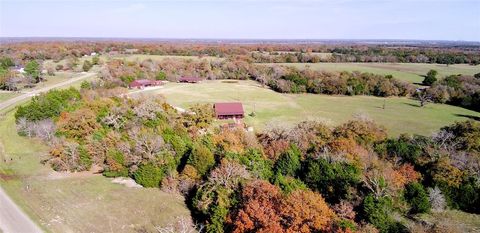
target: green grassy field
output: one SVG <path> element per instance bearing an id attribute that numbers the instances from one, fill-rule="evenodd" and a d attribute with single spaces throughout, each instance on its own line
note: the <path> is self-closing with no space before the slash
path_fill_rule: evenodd
<path id="1" fill-rule="evenodd" d="M 247 116 L 245 120 L 248 124 L 253 125 L 256 131 L 262 130 L 268 124 L 277 124 L 290 125 L 305 120 L 318 120 L 333 125 L 345 122 L 357 114 L 366 115 L 380 124 L 385 126 L 391 136 L 396 136 L 402 133 L 413 133 L 425 135 L 429 135 L 443 126 L 468 119 L 468 117 L 480 117 L 480 113 L 453 106 L 441 104 L 430 104 L 423 108 L 420 108 L 417 101 L 406 98 L 382 98 L 367 96 L 334 96 L 307 94 L 281 94 L 262 87 L 258 83 L 251 81 L 240 81 L 236 83 L 228 83 L 219 80 L 215 81 L 207 81 L 197 84 L 189 84 L 169 83 L 160 89 L 144 92 L 144 94 L 160 94 L 165 96 L 168 102 L 174 105 L 185 108 L 197 102 L 210 103 L 226 101 L 241 101 L 244 105 L 245 110 L 248 115 L 255 110 L 256 117 Z M 385 102 L 385 109 L 381 108 Z"/>
<path id="2" fill-rule="evenodd" d="M 0 102 L 2 102 L 14 97 L 19 95 L 19 93 L 9 92 L 0 92 Z"/>
<path id="3" fill-rule="evenodd" d="M 464 64 L 450 65 L 448 66 L 440 64 L 409 63 L 315 63 L 311 64 L 305 63 L 275 63 L 280 65 L 291 66 L 301 69 L 309 68 L 313 70 L 321 70 L 333 72 L 334 71 L 355 71 L 368 72 L 383 75 L 392 74 L 395 78 L 413 83 L 421 83 L 424 78 L 420 75 L 425 75 L 430 69 L 434 69 L 439 72 L 438 77 L 442 78 L 448 75 L 457 74 L 473 75 L 480 72 L 480 66 L 473 66 Z"/>
<path id="4" fill-rule="evenodd" d="M 157 189 L 148 189 L 128 188 L 122 185 L 111 183 L 111 180 L 100 175 L 88 174 L 74 174 L 68 175 L 56 173 L 47 165 L 42 165 L 41 160 L 46 158 L 49 149 L 42 143 L 17 135 L 14 122 L 13 111 L 1 117 L 0 122 L 0 184 L 16 203 L 44 229 L 48 232 L 138 232 L 144 230 L 148 232 L 154 232 L 154 226 L 160 226 L 174 223 L 177 216 L 189 216 L 190 212 L 185 206 L 183 198 L 165 193 Z"/>
<path id="5" fill-rule="evenodd" d="M 75 75 L 77 75 L 71 72 L 56 72 L 54 76 L 47 76 L 45 77 L 45 81 L 39 83 L 35 85 L 35 89 L 41 88 L 53 85 L 67 80 Z M 27 91 L 30 89 L 25 89 L 23 90 Z"/>
<path id="6" fill-rule="evenodd" d="M 457 233 L 458 232 L 480 232 L 480 215 L 467 213 L 456 210 L 446 210 L 446 211 L 438 213 L 422 214 L 419 218 L 424 221 L 430 224 L 437 224 L 445 226 L 450 226 L 454 229 L 458 229 Z"/>

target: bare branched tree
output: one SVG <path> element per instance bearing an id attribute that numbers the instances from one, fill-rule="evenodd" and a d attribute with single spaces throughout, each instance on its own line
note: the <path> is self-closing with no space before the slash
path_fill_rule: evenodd
<path id="1" fill-rule="evenodd" d="M 56 129 L 55 124 L 51 119 L 47 119 L 36 122 L 27 121 L 25 118 L 20 118 L 17 122 L 17 130 L 19 133 L 28 137 L 37 137 L 48 143 L 49 143 L 54 136 Z"/>
<path id="2" fill-rule="evenodd" d="M 55 123 L 50 119 L 46 119 L 35 123 L 34 126 L 34 135 L 42 139 L 43 141 L 48 142 L 55 136 L 56 126 L 55 128 Z"/>
<path id="3" fill-rule="evenodd" d="M 455 136 L 452 132 L 445 130 L 440 130 L 432 135 L 433 142 L 435 143 L 438 148 L 445 150 L 449 152 L 452 152 L 456 150 L 460 144 L 461 143 L 457 140 L 456 140 Z"/>
<path id="4" fill-rule="evenodd" d="M 104 117 L 101 120 L 104 124 L 112 127 L 117 130 L 121 128 L 125 125 L 126 119 L 123 117 L 124 113 L 123 109 L 122 109 L 119 107 L 113 107 L 110 112 Z"/>
<path id="5" fill-rule="evenodd" d="M 130 137 L 134 143 L 133 147 L 133 151 L 136 155 L 140 157 L 148 160 L 152 159 L 165 148 L 165 143 L 162 137 L 147 129 L 143 129 L 136 127 L 131 129 L 128 133 Z"/>
<path id="6" fill-rule="evenodd" d="M 432 102 L 432 97 L 430 93 L 428 93 L 427 89 L 418 89 L 416 93 L 416 97 L 420 102 L 420 107 L 424 107 L 427 104 L 431 102 Z"/>
<path id="7" fill-rule="evenodd" d="M 212 171 L 209 178 L 209 182 L 226 187 L 226 188 L 231 189 L 237 186 L 240 181 L 246 179 L 250 178 L 250 175 L 245 166 L 234 162 L 222 161 L 221 165 L 217 168 Z"/>
<path id="8" fill-rule="evenodd" d="M 145 97 L 140 100 L 140 103 L 133 108 L 133 113 L 140 118 L 144 119 L 151 120 L 155 119 L 157 117 L 157 113 L 163 111 L 161 105 L 159 101 L 153 98 L 151 98 Z"/>
<path id="9" fill-rule="evenodd" d="M 428 190 L 429 194 L 429 198 L 432 208 L 433 211 L 439 212 L 444 211 L 446 207 L 446 203 L 445 198 L 441 191 L 438 187 L 434 187 L 436 188 L 429 188 Z"/>

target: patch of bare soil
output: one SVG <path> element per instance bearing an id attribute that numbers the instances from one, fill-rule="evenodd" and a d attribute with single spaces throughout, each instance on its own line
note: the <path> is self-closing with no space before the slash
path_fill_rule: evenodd
<path id="1" fill-rule="evenodd" d="M 54 180 L 72 178 L 78 178 L 96 176 L 100 176 L 102 171 L 102 168 L 98 166 L 94 165 L 89 171 L 75 172 L 63 172 L 51 171 L 46 177 L 47 180 Z"/>
<path id="2" fill-rule="evenodd" d="M 12 175 L 8 174 L 0 173 L 0 180 L 5 181 L 13 180 L 19 178 L 15 175 Z"/>
<path id="3" fill-rule="evenodd" d="M 142 186 L 136 183 L 133 179 L 124 177 L 117 177 L 112 180 L 112 183 L 119 184 L 123 185 L 130 188 L 142 188 Z"/>

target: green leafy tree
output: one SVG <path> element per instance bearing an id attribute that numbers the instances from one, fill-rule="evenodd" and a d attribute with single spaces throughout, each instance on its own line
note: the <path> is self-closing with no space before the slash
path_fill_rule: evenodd
<path id="1" fill-rule="evenodd" d="M 247 168 L 253 176 L 266 180 L 268 180 L 273 177 L 273 166 L 272 161 L 268 159 L 257 149 L 248 148 L 245 153 L 240 155 L 233 153 L 227 153 L 227 158 L 237 161 L 241 164 L 246 166 Z"/>
<path id="2" fill-rule="evenodd" d="M 162 71 L 159 71 L 156 76 L 155 75 L 156 80 L 166 80 L 166 73 Z"/>
<path id="3" fill-rule="evenodd" d="M 190 156 L 188 159 L 188 163 L 196 168 L 200 175 L 205 175 L 215 164 L 215 160 L 214 155 L 210 149 L 204 145 L 200 143 L 195 143 L 193 146 Z"/>
<path id="4" fill-rule="evenodd" d="M 442 187 L 444 193 L 445 193 L 450 206 L 461 210 L 466 212 L 480 214 L 480 183 L 476 177 L 471 176 L 466 178 L 458 187 L 446 186 Z"/>
<path id="5" fill-rule="evenodd" d="M 87 81 L 84 81 L 82 82 L 80 87 L 82 88 L 80 89 L 91 89 L 92 87 L 91 83 Z"/>
<path id="6" fill-rule="evenodd" d="M 344 199 L 347 197 L 349 188 L 355 186 L 360 180 L 360 169 L 355 165 L 344 162 L 330 162 L 323 158 L 312 159 L 307 162 L 305 170 L 304 181 L 309 187 L 320 192 L 329 202 L 337 203 L 340 199 Z"/>
<path id="7" fill-rule="evenodd" d="M 292 192 L 300 189 L 303 190 L 307 190 L 307 186 L 300 180 L 290 176 L 284 176 L 280 174 L 276 174 L 275 178 L 273 183 L 281 188 L 283 192 L 288 194 Z"/>
<path id="8" fill-rule="evenodd" d="M 184 123 L 188 126 L 194 126 L 200 128 L 205 128 L 209 126 L 213 120 L 214 118 L 214 114 L 212 106 L 209 104 L 196 104 L 191 107 L 188 109 L 192 112 L 196 114 L 187 114 L 185 117 L 186 122 Z"/>
<path id="9" fill-rule="evenodd" d="M 33 79 L 38 83 L 40 80 L 40 66 L 38 62 L 34 60 L 33 60 L 29 62 L 28 62 L 25 67 L 24 70 L 27 75 Z"/>
<path id="10" fill-rule="evenodd" d="M 206 232 L 216 233 L 220 233 L 224 232 L 225 226 L 225 222 L 231 206 L 238 201 L 234 194 L 233 190 L 228 189 L 222 186 L 211 183 L 207 183 L 199 187 L 193 199 L 193 206 L 201 213 L 205 215 L 209 219 L 209 223 L 206 227 Z"/>
<path id="11" fill-rule="evenodd" d="M 92 67 L 93 66 L 91 62 L 87 60 L 85 60 L 82 67 L 83 71 L 88 72 Z"/>
<path id="12" fill-rule="evenodd" d="M 381 233 L 398 232 L 407 232 L 404 226 L 394 220 L 391 215 L 393 211 L 393 207 L 392 200 L 388 197 L 383 197 L 376 199 L 374 197 L 371 193 L 363 200 L 363 213 L 366 220 L 375 226 Z"/>
<path id="13" fill-rule="evenodd" d="M 110 149 L 107 153 L 106 159 L 105 162 L 107 166 L 106 167 L 103 173 L 104 176 L 109 177 L 122 177 L 120 176 L 127 177 L 128 175 L 128 168 L 125 167 L 125 158 L 123 154 L 121 152 L 114 149 Z"/>
<path id="14" fill-rule="evenodd" d="M 282 174 L 282 175 L 295 177 L 299 171 L 301 167 L 300 156 L 301 158 L 301 151 L 296 145 L 292 144 L 289 149 L 280 156 L 275 165 L 275 173 L 278 174 Z"/>
<path id="15" fill-rule="evenodd" d="M 390 157 L 399 157 L 406 161 L 414 164 L 418 164 L 418 159 L 423 155 L 423 150 L 419 143 L 414 142 L 419 142 L 427 140 L 421 136 L 415 136 L 411 138 L 407 135 L 402 135 L 397 139 L 387 139 L 384 143 L 376 145 L 377 152 L 380 154 L 385 153 L 384 157 L 385 156 Z M 381 146 L 384 146 L 385 152 L 380 152 L 379 150 Z"/>
<path id="16" fill-rule="evenodd" d="M 130 75 L 125 75 L 127 76 L 121 76 L 120 79 L 128 85 L 129 84 L 135 80 L 135 77 Z"/>
<path id="17" fill-rule="evenodd" d="M 420 183 L 415 182 L 415 183 L 408 184 L 405 191 L 404 196 L 407 202 L 408 203 L 409 203 L 411 208 L 410 212 L 414 214 L 419 213 L 428 213 L 431 207 L 428 194 L 424 188 Z"/>
<path id="18" fill-rule="evenodd" d="M 12 59 L 8 57 L 4 57 L 0 58 L 0 68 L 7 69 L 10 67 L 15 65 Z"/>
<path id="19" fill-rule="evenodd" d="M 79 146 L 78 151 L 79 149 L 79 166 L 83 168 L 85 168 L 81 170 L 86 170 L 90 169 L 90 168 L 93 163 L 93 161 L 90 155 L 87 150 L 86 150 L 84 146 Z"/>
<path id="20" fill-rule="evenodd" d="M 137 183 L 145 187 L 159 187 L 160 183 L 163 178 L 164 174 L 162 168 L 151 162 L 146 164 L 139 166 L 138 170 L 135 171 L 133 175 L 134 178 Z"/>
<path id="21" fill-rule="evenodd" d="M 73 88 L 63 90 L 53 90 L 39 96 L 34 97 L 30 103 L 23 106 L 19 106 L 15 114 L 16 121 L 21 118 L 24 118 L 29 121 L 39 121 L 44 119 L 58 117 L 62 111 L 67 111 L 74 110 L 79 102 L 81 97 L 79 91 Z"/>
<path id="22" fill-rule="evenodd" d="M 424 84 L 422 85 L 426 85 L 430 86 L 437 81 L 437 78 L 436 77 L 438 73 L 436 70 L 430 70 L 426 75 L 422 83 Z"/>
<path id="23" fill-rule="evenodd" d="M 91 61 L 92 65 L 98 65 L 100 61 L 99 57 L 98 56 L 94 56 L 92 59 L 92 63 Z"/>

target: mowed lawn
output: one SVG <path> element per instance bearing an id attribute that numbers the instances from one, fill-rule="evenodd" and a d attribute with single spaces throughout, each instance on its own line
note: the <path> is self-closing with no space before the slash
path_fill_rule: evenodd
<path id="1" fill-rule="evenodd" d="M 480 72 L 480 66 L 473 66 L 465 64 L 448 65 L 438 64 L 412 63 L 275 63 L 279 65 L 292 66 L 301 69 L 309 68 L 313 70 L 322 70 L 331 72 L 338 71 L 350 71 L 348 72 L 356 71 L 373 73 L 383 75 L 392 74 L 395 78 L 413 83 L 421 83 L 424 78 L 420 75 L 425 75 L 429 70 L 433 69 L 439 71 L 438 77 L 442 78 L 446 76 L 456 74 L 473 75 Z"/>
<path id="2" fill-rule="evenodd" d="M 254 127 L 255 131 L 260 131 L 268 124 L 290 126 L 298 122 L 306 120 L 319 120 L 331 125 L 340 124 L 351 119 L 356 115 L 362 115 L 367 116 L 386 127 L 391 136 L 396 136 L 402 133 L 429 135 L 436 131 L 441 127 L 459 121 L 463 121 L 473 117 L 480 117 L 480 113 L 449 105 L 439 104 L 430 104 L 421 109 L 417 101 L 406 98 L 382 98 L 367 96 L 335 96 L 308 94 L 281 94 L 260 86 L 257 82 L 249 81 L 241 81 L 234 83 L 218 80 L 214 81 L 207 81 L 197 84 L 190 84 L 168 83 L 162 88 L 145 92 L 142 94 L 158 94 L 166 97 L 167 102 L 180 107 L 186 108 L 196 103 L 209 103 L 235 101 L 243 102 L 247 115 L 255 110 L 256 116 L 246 116 L 246 122 Z M 385 109 L 382 108 L 385 103 Z"/>
<path id="3" fill-rule="evenodd" d="M 186 207 L 182 197 L 164 193 L 158 189 L 128 188 L 122 185 L 111 183 L 111 179 L 96 174 L 66 174 L 56 173 L 47 165 L 42 165 L 41 160 L 47 157 L 48 148 L 40 142 L 23 137 L 17 136 L 14 122 L 13 111 L 0 119 L 0 184 L 18 205 L 35 221 L 48 232 L 143 232 L 155 232 L 154 226 L 163 226 L 175 222 L 178 216 L 190 217 L 190 212 Z"/>

